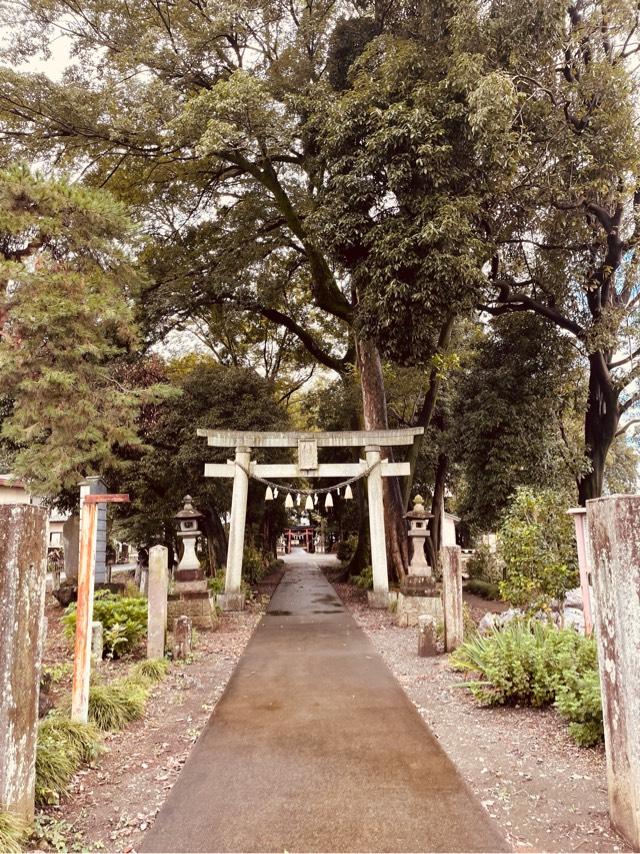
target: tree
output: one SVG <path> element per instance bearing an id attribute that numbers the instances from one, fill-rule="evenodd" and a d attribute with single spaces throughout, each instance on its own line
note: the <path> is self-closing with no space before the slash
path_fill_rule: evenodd
<path id="1" fill-rule="evenodd" d="M 11 452 L 11 469 L 26 478 L 38 495 L 53 497 L 64 488 L 75 488 L 81 478 L 114 463 L 122 447 L 139 444 L 134 422 L 140 401 L 154 398 L 162 391 L 154 386 L 145 391 L 118 383 L 117 365 L 137 344 L 137 332 L 133 322 L 130 299 L 139 282 L 121 246 L 131 237 L 131 226 L 122 207 L 106 194 L 75 187 L 64 180 L 44 180 L 21 166 L 0 172 L 0 373 L 6 405 L 2 420 L 2 435 Z"/>
<path id="2" fill-rule="evenodd" d="M 558 490 L 569 495 L 583 472 L 582 450 L 579 435 L 586 397 L 585 376 L 570 340 L 536 315 L 505 315 L 486 325 L 480 324 L 469 327 L 459 373 L 454 389 L 448 451 L 459 473 L 457 512 L 473 527 L 482 531 L 494 530 L 508 503 L 518 487 Z"/>
<path id="3" fill-rule="evenodd" d="M 288 4 L 198 4 L 123 5 L 112 0 L 80 1 L 8 3 L 16 18 L 16 37 L 6 54 L 10 61 L 25 61 L 59 31 L 71 41 L 75 60 L 60 81 L 3 69 L 0 108 L 7 156 L 17 150 L 83 167 L 85 181 L 107 187 L 131 204 L 156 239 L 147 252 L 153 282 L 144 295 L 144 310 L 159 331 L 219 305 L 258 315 L 296 336 L 317 362 L 343 376 L 355 365 L 362 383 L 363 421 L 367 429 L 387 427 L 387 412 L 380 346 L 389 357 L 427 359 L 454 310 L 467 306 L 486 253 L 473 228 L 483 200 L 505 171 L 498 139 L 506 127 L 500 104 L 488 109 L 494 93 L 476 94 L 475 114 L 489 111 L 495 129 L 495 154 L 476 151 L 472 122 L 465 119 L 469 100 L 434 50 L 446 31 L 447 9 L 434 6 L 434 23 L 412 35 L 404 24 L 416 16 L 400 3 L 388 6 L 303 0 Z M 401 575 L 408 561 L 402 499 L 396 479 L 385 479 L 386 528 L 392 568 Z M 365 153 L 358 173 L 357 154 L 363 135 L 371 144 L 371 160 Z M 481 152 L 486 168 L 476 182 L 471 167 Z M 320 131 L 329 115 L 328 133 Z M 359 129 L 358 116 L 369 120 Z"/>
<path id="4" fill-rule="evenodd" d="M 119 531 L 132 541 L 149 544 L 162 541 L 172 548 L 176 547 L 174 514 L 181 508 L 183 495 L 190 493 L 196 506 L 203 513 L 211 568 L 218 568 L 226 563 L 227 541 L 223 521 L 231 502 L 231 481 L 204 477 L 204 462 L 225 462 L 229 450 L 209 448 L 205 440 L 196 435 L 197 428 L 272 430 L 286 429 L 288 421 L 284 408 L 275 401 L 273 385 L 250 369 L 220 366 L 212 357 L 191 355 L 164 365 L 156 360 L 143 368 L 153 383 L 161 376 L 180 392 L 178 396 L 144 409 L 137 429 L 148 451 L 130 463 L 119 483 L 119 489 L 130 492 L 133 503 L 120 509 Z M 284 521 L 283 510 L 276 502 L 264 503 L 264 487 L 250 481 L 247 518 L 248 540 L 254 539 L 267 552 L 274 547 L 277 523 Z"/>
<path id="5" fill-rule="evenodd" d="M 636 118 L 638 87 L 637 67 L 639 12 L 637 3 L 612 0 L 577 0 L 568 4 L 554 0 L 525 5 L 503 1 L 486 3 L 480 15 L 470 2 L 459 16 L 457 30 L 460 49 L 479 74 L 493 74 L 502 79 L 519 108 L 513 116 L 513 129 L 519 140 L 517 175 L 503 205 L 514 215 L 486 221 L 486 232 L 496 246 L 487 277 L 485 308 L 494 315 L 523 311 L 534 313 L 575 339 L 588 363 L 589 375 L 584 427 L 585 470 L 579 482 L 579 503 L 601 495 L 607 454 L 615 437 L 640 399 L 636 386 L 638 367 L 637 313 L 639 296 L 637 268 L 640 201 L 640 143 Z"/>

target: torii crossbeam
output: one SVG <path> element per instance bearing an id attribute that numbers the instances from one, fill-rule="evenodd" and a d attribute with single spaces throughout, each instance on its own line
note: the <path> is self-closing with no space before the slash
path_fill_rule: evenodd
<path id="1" fill-rule="evenodd" d="M 377 607 L 387 607 L 389 590 L 384 519 L 382 476 L 406 476 L 410 474 L 409 462 L 391 463 L 381 459 L 381 448 L 413 444 L 416 436 L 425 432 L 422 427 L 393 430 L 329 432 L 265 432 L 198 429 L 197 435 L 206 438 L 210 447 L 235 447 L 235 459 L 223 464 L 205 463 L 205 477 L 233 477 L 232 504 L 224 595 L 218 597 L 219 604 L 226 610 L 241 610 L 244 604 L 241 588 L 243 551 L 249 476 L 275 479 L 280 478 L 367 477 L 368 503 L 374 592 L 370 600 Z M 258 464 L 251 461 L 251 450 L 257 447 L 298 447 L 298 463 Z M 364 447 L 365 459 L 356 463 L 318 463 L 317 447 Z"/>

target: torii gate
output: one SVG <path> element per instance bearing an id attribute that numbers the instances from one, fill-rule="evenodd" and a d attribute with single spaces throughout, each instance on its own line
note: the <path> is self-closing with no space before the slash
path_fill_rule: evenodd
<path id="1" fill-rule="evenodd" d="M 235 447 L 235 460 L 228 460 L 226 464 L 206 463 L 204 475 L 208 477 L 233 477 L 233 485 L 231 515 L 224 595 L 218 597 L 219 604 L 226 610 L 241 610 L 243 606 L 241 583 L 247 498 L 249 476 L 261 478 L 310 478 L 343 477 L 350 478 L 367 477 L 371 553 L 374 591 L 369 603 L 377 607 L 387 607 L 389 591 L 384 520 L 382 476 L 406 476 L 410 474 L 409 462 L 392 463 L 381 459 L 381 448 L 413 444 L 415 436 L 424 433 L 424 427 L 395 430 L 328 432 L 256 432 L 198 429 L 197 436 L 206 437 L 209 447 Z M 260 464 L 251 461 L 251 450 L 258 447 L 298 447 L 298 462 L 293 464 Z M 317 447 L 364 447 L 365 459 L 355 463 L 318 463 Z"/>

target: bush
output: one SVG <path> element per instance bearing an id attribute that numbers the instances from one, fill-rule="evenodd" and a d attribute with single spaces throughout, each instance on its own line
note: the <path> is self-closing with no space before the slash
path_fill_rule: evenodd
<path id="1" fill-rule="evenodd" d="M 490 600 L 496 600 L 500 599 L 500 588 L 498 584 L 492 583 L 478 579 L 471 578 L 465 585 L 465 590 L 470 593 L 481 596 L 482 598 Z"/>
<path id="2" fill-rule="evenodd" d="M 139 682 L 142 684 L 151 684 L 159 682 L 164 678 L 168 670 L 169 665 L 167 659 L 147 659 L 136 664 L 132 669 L 129 677 L 129 681 Z"/>
<path id="3" fill-rule="evenodd" d="M 453 668 L 478 676 L 476 680 L 465 683 L 479 702 L 488 705 L 516 703 L 538 707 L 554 703 L 558 709 L 570 722 L 570 732 L 579 744 L 593 744 L 602 737 L 602 713 L 598 679 L 595 641 L 591 638 L 585 638 L 570 630 L 558 630 L 553 625 L 535 620 L 514 620 L 502 629 L 484 637 L 478 636 L 466 641 L 450 656 Z"/>
<path id="4" fill-rule="evenodd" d="M 147 600 L 142 597 L 124 597 L 105 591 L 99 591 L 95 594 L 93 619 L 103 623 L 104 641 L 104 655 L 116 658 L 132 650 L 147 633 Z M 72 603 L 66 610 L 63 619 L 66 637 L 73 638 L 76 630 L 76 603 Z"/>
<path id="5" fill-rule="evenodd" d="M 373 590 L 373 572 L 371 566 L 367 566 L 362 569 L 360 574 L 352 578 L 353 583 L 360 588 L 366 590 Z"/>
<path id="6" fill-rule="evenodd" d="M 502 569 L 496 555 L 487 543 L 482 543 L 475 548 L 474 552 L 466 563 L 466 568 L 469 575 L 470 579 L 477 579 L 496 584 L 502 579 Z"/>
<path id="7" fill-rule="evenodd" d="M 100 754 L 102 747 L 100 734 L 94 725 L 74 722 L 68 716 L 53 713 L 43 720 L 38 727 L 35 768 L 36 772 L 36 802 L 40 805 L 57 803 L 60 797 L 66 793 L 70 781 L 79 766 L 84 762 L 91 762 Z"/>
<path id="8" fill-rule="evenodd" d="M 30 827 L 27 821 L 15 814 L 8 812 L 0 812 L 0 851 L 9 854 L 19 854 L 23 849 L 23 845 L 27 838 L 30 832 Z"/>
<path id="9" fill-rule="evenodd" d="M 242 571 L 243 579 L 250 585 L 254 585 L 267 573 L 269 565 L 270 558 L 265 556 L 259 549 L 249 543 L 244 549 Z"/>
<path id="10" fill-rule="evenodd" d="M 563 599 L 566 591 L 577 585 L 577 556 L 575 546 L 573 521 L 566 511 L 568 502 L 563 495 L 550 490 L 535 491 L 529 488 L 519 488 L 511 504 L 498 533 L 500 553 L 505 565 L 505 580 L 500 583 L 501 596 L 516 606 L 528 608 L 534 611 L 548 606 L 552 599 Z"/>
<path id="11" fill-rule="evenodd" d="M 124 680 L 105 685 L 95 685 L 90 688 L 89 697 L 89 718 L 99 729 L 104 731 L 122 729 L 128 722 L 138 719 L 143 716 L 149 691 L 147 684 L 132 680 Z"/>
<path id="12" fill-rule="evenodd" d="M 348 563 L 351 559 L 356 550 L 358 543 L 358 539 L 356 535 L 353 535 L 339 542 L 336 551 L 336 555 L 339 561 L 343 563 Z"/>

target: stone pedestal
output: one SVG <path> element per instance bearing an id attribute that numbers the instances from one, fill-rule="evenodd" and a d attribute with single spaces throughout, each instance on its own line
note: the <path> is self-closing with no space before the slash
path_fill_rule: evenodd
<path id="1" fill-rule="evenodd" d="M 634 850 L 640 850 L 640 522 L 640 495 L 615 495 L 609 497 L 587 501 L 587 518 L 592 551 L 595 600 L 595 632 L 597 640 L 602 699 L 610 816 L 612 824 L 628 841 Z"/>
<path id="2" fill-rule="evenodd" d="M 218 594 L 216 600 L 218 606 L 224 611 L 241 611 L 244 609 L 245 601 L 245 594 L 241 592 L 239 593 L 230 593 Z"/>
<path id="3" fill-rule="evenodd" d="M 367 593 L 368 606 L 373 609 L 384 609 L 388 608 L 390 599 L 388 591 L 375 591 L 369 590 Z"/>
<path id="4" fill-rule="evenodd" d="M 396 621 L 397 625 L 403 627 L 413 627 L 419 625 L 419 617 L 422 615 L 430 615 L 434 617 L 437 622 L 443 622 L 444 618 L 442 602 L 439 595 L 429 596 L 408 596 L 401 592 L 398 595 L 397 614 Z"/>
<path id="5" fill-rule="evenodd" d="M 44 638 L 44 609 L 46 577 L 47 531 L 47 510 L 41 506 L 8 504 L 0 506 L 0 810 L 13 812 L 28 821 L 34 819 L 35 765 L 41 661 Z"/>

